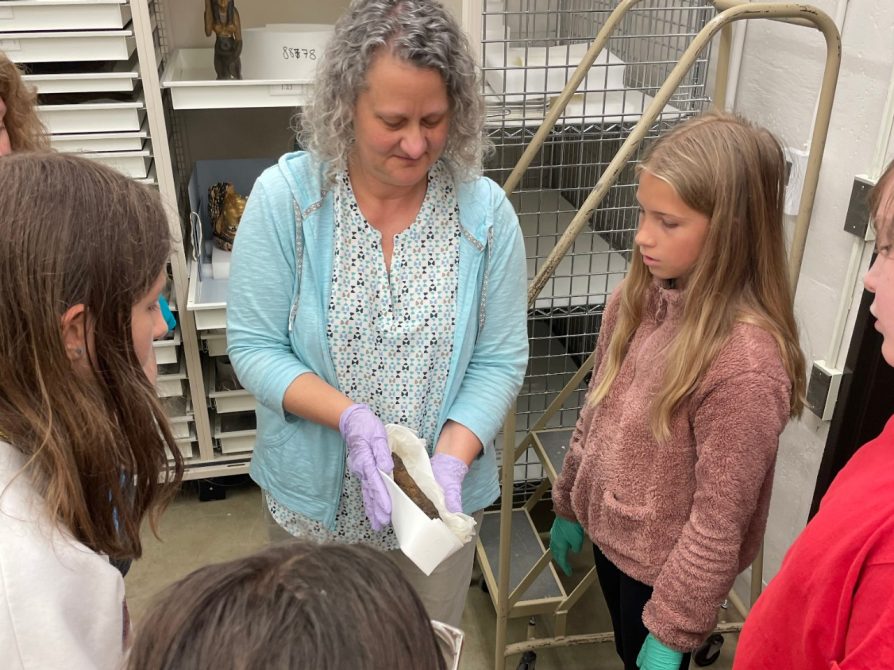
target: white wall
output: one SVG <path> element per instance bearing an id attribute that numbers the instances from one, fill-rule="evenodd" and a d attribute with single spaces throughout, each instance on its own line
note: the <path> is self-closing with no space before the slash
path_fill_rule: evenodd
<path id="1" fill-rule="evenodd" d="M 842 286 L 854 238 L 842 230 L 854 175 L 871 172 L 887 92 L 894 62 L 894 4 L 885 0 L 850 0 L 843 29 L 843 60 L 822 169 L 796 300 L 796 309 L 808 363 L 827 357 L 835 311 L 842 296 L 855 307 L 862 291 Z M 825 54 L 824 40 L 818 31 L 767 21 L 750 21 L 736 101 L 736 111 L 776 132 L 788 147 L 807 148 Z M 788 427 L 781 442 L 766 544 L 764 582 L 776 574 L 784 553 L 805 524 L 829 427 L 806 410 L 802 419 Z M 834 0 L 814 0 L 813 5 L 834 17 L 841 3 Z M 849 322 L 839 362 L 844 361 L 853 321 Z M 869 257 L 867 248 L 860 263 L 861 278 Z"/>

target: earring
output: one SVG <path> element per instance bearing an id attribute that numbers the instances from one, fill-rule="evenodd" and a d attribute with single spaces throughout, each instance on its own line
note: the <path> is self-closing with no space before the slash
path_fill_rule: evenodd
<path id="1" fill-rule="evenodd" d="M 74 359 L 79 359 L 83 357 L 84 353 L 84 349 L 81 347 L 69 347 L 68 350 Z"/>

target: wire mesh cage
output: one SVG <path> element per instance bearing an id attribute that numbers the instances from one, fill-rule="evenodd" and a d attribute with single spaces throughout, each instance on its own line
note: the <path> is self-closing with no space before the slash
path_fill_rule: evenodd
<path id="1" fill-rule="evenodd" d="M 627 12 L 531 164 L 511 199 L 520 218 L 528 259 L 528 279 L 532 279 L 686 48 L 715 11 L 707 0 L 645 0 Z M 486 175 L 503 184 L 537 130 L 554 99 L 558 96 L 616 5 L 616 0 L 481 0 L 481 51 L 484 92 L 488 104 L 487 133 L 496 150 L 486 166 Z M 625 274 L 638 217 L 635 166 L 649 143 L 648 139 L 627 165 L 529 310 L 530 361 L 517 405 L 517 441 L 529 430 L 594 348 L 606 299 Z M 653 139 L 668 128 L 705 109 L 709 101 L 706 88 L 710 52 L 701 55 L 646 136 Z M 516 462 L 515 478 L 518 495 L 543 479 L 543 468 L 531 452 Z M 584 399 L 586 379 L 548 424 L 550 428 L 573 427 Z"/>

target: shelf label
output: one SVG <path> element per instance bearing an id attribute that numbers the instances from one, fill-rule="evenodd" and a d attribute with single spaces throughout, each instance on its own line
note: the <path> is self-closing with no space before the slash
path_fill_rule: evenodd
<path id="1" fill-rule="evenodd" d="M 14 13 L 13 8 L 9 7 L 0 7 L 0 19 L 10 19 L 14 18 Z"/>
<path id="2" fill-rule="evenodd" d="M 0 51 L 15 51 L 20 50 L 20 41 L 15 39 L 0 39 Z"/>
<path id="3" fill-rule="evenodd" d="M 316 61 L 318 57 L 317 50 L 316 48 L 282 46 L 282 56 L 283 60 L 305 60 Z"/>
<path id="4" fill-rule="evenodd" d="M 297 96 L 302 87 L 298 84 L 280 84 L 269 86 L 269 94 L 273 96 Z"/>

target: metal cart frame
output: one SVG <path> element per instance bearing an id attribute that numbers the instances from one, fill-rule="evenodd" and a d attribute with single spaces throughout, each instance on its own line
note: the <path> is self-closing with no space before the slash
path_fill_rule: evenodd
<path id="1" fill-rule="evenodd" d="M 523 598 L 531 586 L 545 570 L 553 575 L 561 593 L 565 593 L 551 565 L 551 554 L 534 532 L 541 555 L 518 583 L 510 587 L 510 571 L 514 514 L 534 530 L 529 513 L 550 488 L 557 473 L 541 440 L 548 422 L 592 369 L 594 358 L 591 354 L 517 445 L 515 410 L 506 417 L 503 429 L 503 443 L 498 564 L 492 566 L 480 536 L 476 554 L 496 610 L 495 670 L 501 670 L 510 656 L 540 649 L 612 641 L 612 632 L 565 635 L 569 611 L 596 579 L 595 568 L 590 570 L 572 591 L 560 598 Z M 789 278 L 794 291 L 797 286 L 828 130 L 841 59 L 841 38 L 833 20 L 817 8 L 804 4 L 753 3 L 740 0 L 710 0 L 719 13 L 696 35 L 615 155 L 534 278 L 528 290 L 528 306 L 532 308 L 543 287 L 620 174 L 702 50 L 706 48 L 717 33 L 721 32 L 714 100 L 714 108 L 722 108 L 726 95 L 732 40 L 731 24 L 736 21 L 766 19 L 819 30 L 826 40 L 826 59 L 801 198 L 789 255 Z M 504 185 L 505 194 L 512 194 L 599 54 L 628 11 L 642 0 L 620 0 L 548 113 Z M 513 508 L 514 465 L 531 447 L 537 455 L 547 475 L 521 506 Z M 554 636 L 507 644 L 508 619 L 550 612 L 554 618 Z M 751 605 L 760 593 L 762 581 L 763 549 L 752 564 Z M 749 610 L 733 592 L 729 597 L 744 619 Z M 741 630 L 742 623 L 721 624 L 716 630 L 721 633 Z"/>

